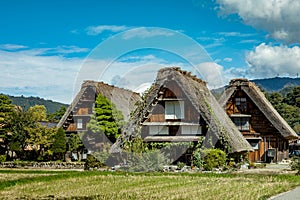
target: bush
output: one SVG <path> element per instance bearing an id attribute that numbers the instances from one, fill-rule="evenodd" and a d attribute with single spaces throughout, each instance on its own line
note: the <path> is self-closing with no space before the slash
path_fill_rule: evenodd
<path id="1" fill-rule="evenodd" d="M 177 168 L 181 170 L 185 165 L 185 163 L 181 162 L 177 162 Z"/>
<path id="2" fill-rule="evenodd" d="M 206 149 L 204 150 L 203 151 L 203 158 L 204 164 L 203 166 L 205 170 L 209 170 L 210 171 L 214 168 L 221 168 L 225 167 L 226 161 L 226 153 L 223 151 L 219 149 Z"/>
<path id="3" fill-rule="evenodd" d="M 199 150 L 200 151 L 195 151 L 193 157 L 193 166 L 198 167 L 200 169 L 204 168 L 203 167 L 203 158 L 201 156 L 201 151 Z"/>
<path id="4" fill-rule="evenodd" d="M 150 151 L 145 153 L 139 154 L 131 154 L 129 160 L 129 171 L 140 172 L 156 172 L 163 171 L 164 165 L 168 164 L 167 163 L 167 160 L 163 153 L 162 153 L 158 150 L 154 151 Z"/>
<path id="5" fill-rule="evenodd" d="M 0 155 L 0 164 L 2 162 L 6 162 L 6 155 Z"/>
<path id="6" fill-rule="evenodd" d="M 103 166 L 103 164 L 98 161 L 95 157 L 94 155 L 89 154 L 88 153 L 87 158 L 85 162 L 84 169 L 87 170 L 93 169 L 95 168 L 99 168 Z"/>
<path id="7" fill-rule="evenodd" d="M 296 175 L 300 175 L 300 158 L 296 157 L 294 157 L 292 158 L 291 169 L 293 170 L 297 170 L 297 171 Z"/>

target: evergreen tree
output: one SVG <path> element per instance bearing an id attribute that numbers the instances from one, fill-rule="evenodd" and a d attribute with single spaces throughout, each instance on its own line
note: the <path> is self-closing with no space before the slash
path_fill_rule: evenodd
<path id="1" fill-rule="evenodd" d="M 54 137 L 53 145 L 52 146 L 51 150 L 52 150 L 55 156 L 57 156 L 58 159 L 62 159 L 63 157 L 63 155 L 66 151 L 66 136 L 65 132 L 63 128 L 59 128 L 56 133 Z"/>
<path id="2" fill-rule="evenodd" d="M 121 129 L 124 124 L 124 119 L 122 113 L 115 108 L 117 107 L 104 96 L 100 95 L 98 95 L 95 102 L 94 116 L 93 116 L 88 124 L 88 127 L 92 132 L 97 133 L 101 133 L 105 134 L 108 138 L 114 141 L 119 135 Z"/>

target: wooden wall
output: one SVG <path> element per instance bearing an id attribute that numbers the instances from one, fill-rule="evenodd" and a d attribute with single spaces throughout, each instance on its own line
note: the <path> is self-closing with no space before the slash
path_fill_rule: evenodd
<path id="1" fill-rule="evenodd" d="M 259 149 L 249 153 L 249 161 L 263 161 L 268 162 L 270 161 L 267 155 L 267 150 L 270 148 L 276 148 L 276 155 L 272 161 L 275 162 L 280 161 L 283 159 L 288 158 L 288 140 L 284 139 L 281 135 L 279 131 L 272 125 L 262 112 L 248 96 L 241 90 L 237 90 L 234 94 L 229 100 L 226 105 L 226 111 L 228 115 L 235 114 L 243 114 L 252 115 L 249 121 L 250 127 L 250 131 L 240 131 L 246 138 L 257 137 L 261 138 L 259 145 Z M 235 98 L 246 98 L 247 104 L 247 111 L 242 112 L 236 108 L 235 104 Z"/>

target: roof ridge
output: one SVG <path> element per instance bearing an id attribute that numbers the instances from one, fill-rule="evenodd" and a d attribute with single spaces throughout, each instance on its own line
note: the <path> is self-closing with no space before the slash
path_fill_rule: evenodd
<path id="1" fill-rule="evenodd" d="M 106 83 L 102 81 L 86 80 L 84 80 L 81 86 L 81 88 L 87 87 L 93 84 L 94 84 L 95 87 L 97 83 L 98 84 L 103 84 L 103 85 L 118 89 L 133 93 L 138 94 L 136 95 L 140 95 L 140 93 L 133 91 L 129 89 L 120 87 Z"/>

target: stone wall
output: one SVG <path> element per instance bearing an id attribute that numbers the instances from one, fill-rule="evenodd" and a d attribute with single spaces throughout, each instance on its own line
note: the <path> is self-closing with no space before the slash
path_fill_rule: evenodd
<path id="1" fill-rule="evenodd" d="M 83 171 L 84 167 L 84 162 L 35 162 L 17 161 L 14 161 L 10 162 L 1 162 L 0 164 L 0 168 L 12 168 L 31 169 L 82 169 Z"/>

